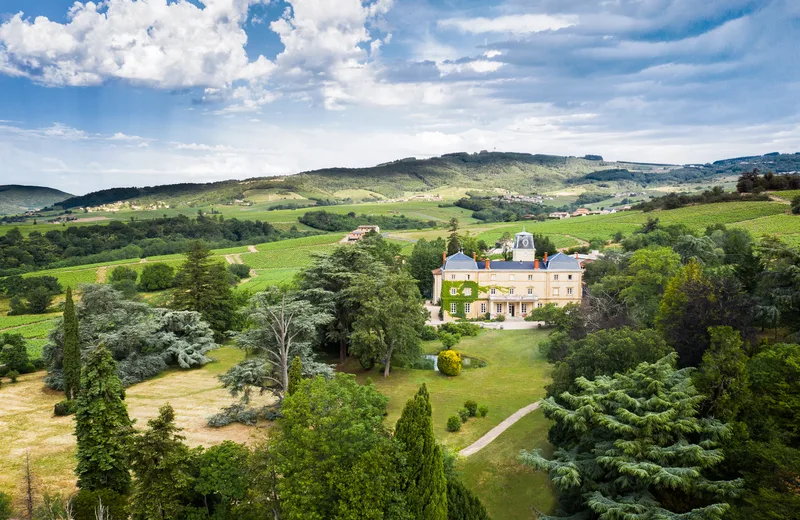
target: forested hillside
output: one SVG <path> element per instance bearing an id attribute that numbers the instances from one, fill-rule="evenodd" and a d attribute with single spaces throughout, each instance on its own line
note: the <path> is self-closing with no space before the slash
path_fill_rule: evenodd
<path id="1" fill-rule="evenodd" d="M 48 206 L 71 196 L 70 194 L 51 188 L 35 186 L 9 185 L 2 185 L 0 188 L 0 215 L 17 214 L 30 210 L 39 209 Z"/>

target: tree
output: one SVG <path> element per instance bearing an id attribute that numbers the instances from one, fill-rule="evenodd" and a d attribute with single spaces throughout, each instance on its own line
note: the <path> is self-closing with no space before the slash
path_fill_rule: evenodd
<path id="1" fill-rule="evenodd" d="M 143 291 L 158 291 L 168 289 L 173 287 L 175 279 L 175 272 L 172 266 L 162 263 L 145 264 L 139 279 L 139 289 Z"/>
<path id="2" fill-rule="evenodd" d="M 240 518 L 239 514 L 235 514 L 231 511 L 240 503 L 246 508 L 250 505 L 243 503 L 249 487 L 256 483 L 248 473 L 251 455 L 250 449 L 245 445 L 226 440 L 219 445 L 207 449 L 198 457 L 197 462 L 198 469 L 194 484 L 194 491 L 202 495 L 209 518 Z"/>
<path id="3" fill-rule="evenodd" d="M 26 308 L 28 313 L 33 314 L 41 314 L 46 313 L 52 302 L 55 296 L 55 294 L 43 286 L 37 286 L 27 292 L 26 296 L 27 304 Z"/>
<path id="4" fill-rule="evenodd" d="M 489 520 L 488 513 L 478 497 L 468 489 L 458 480 L 454 478 L 448 478 L 447 483 L 447 496 L 448 512 L 447 516 L 448 520 Z"/>
<path id="5" fill-rule="evenodd" d="M 705 395 L 706 399 L 700 408 L 703 415 L 729 421 L 736 418 L 741 407 L 749 397 L 749 381 L 746 369 L 748 359 L 739 332 L 728 326 L 709 327 L 710 345 L 703 355 L 699 368 L 693 375 L 693 381 L 699 392 Z"/>
<path id="6" fill-rule="evenodd" d="M 447 497 L 447 484 L 445 477 L 441 449 L 436 443 L 432 422 L 432 408 L 426 387 L 423 383 L 416 395 L 407 402 L 395 428 L 395 440 L 399 442 L 406 459 L 406 472 L 404 486 L 404 493 L 409 511 L 416 520 L 446 520 L 448 508 Z"/>
<path id="7" fill-rule="evenodd" d="M 758 277 L 755 292 L 757 301 L 756 312 L 757 322 L 764 327 L 774 328 L 777 336 L 779 327 L 785 327 L 791 332 L 797 332 L 800 328 L 800 277 L 797 272 L 800 267 L 800 249 L 789 247 L 776 237 L 762 237 L 758 250 L 758 256 L 763 269 Z"/>
<path id="8" fill-rule="evenodd" d="M 299 274 L 299 291 L 302 298 L 319 307 L 332 309 L 334 319 L 323 329 L 327 340 L 338 344 L 340 363 L 346 360 L 354 320 L 362 302 L 363 297 L 355 283 L 361 275 L 382 276 L 391 267 L 373 256 L 374 250 L 362 245 L 363 240 L 353 247 L 349 245 L 337 247 L 329 255 L 316 255 L 312 264 Z"/>
<path id="9" fill-rule="evenodd" d="M 123 387 L 116 370 L 116 364 L 107 348 L 101 345 L 88 352 L 81 374 L 81 391 L 78 397 L 75 417 L 77 446 L 76 456 L 77 462 L 76 472 L 79 488 L 93 491 L 101 489 L 108 489 L 121 494 L 127 493 L 131 482 L 128 457 L 133 424 L 128 415 Z"/>
<path id="10" fill-rule="evenodd" d="M 212 328 L 216 340 L 221 342 L 230 327 L 235 309 L 231 285 L 228 282 L 228 272 L 222 263 L 212 261 L 210 252 L 201 242 L 195 241 L 186 255 L 186 260 L 176 278 L 177 282 L 173 297 L 173 307 L 179 310 L 189 310 L 199 312 L 203 318 Z"/>
<path id="11" fill-rule="evenodd" d="M 25 339 L 21 334 L 9 333 L 0 334 L 0 365 L 4 365 L 2 374 L 14 372 L 18 374 L 26 374 L 34 371 L 35 369 L 29 358 Z"/>
<path id="12" fill-rule="evenodd" d="M 522 453 L 521 460 L 537 469 L 546 470 L 560 494 L 560 504 L 566 513 L 589 515 L 600 518 L 677 518 L 679 513 L 695 519 L 719 519 L 729 507 L 725 500 L 733 497 L 741 481 L 716 481 L 708 478 L 708 471 L 724 460 L 717 443 L 728 433 L 725 424 L 713 419 L 700 420 L 697 416 L 697 407 L 703 399 L 692 384 L 689 370 L 675 370 L 676 355 L 672 354 L 654 363 L 643 363 L 630 373 L 599 377 L 594 381 L 578 378 L 580 392 L 576 394 L 565 393 L 560 396 L 561 405 L 551 397 L 541 402 L 545 412 L 565 432 L 552 460 L 544 459 L 538 451 Z"/>
<path id="13" fill-rule="evenodd" d="M 362 360 L 362 364 L 367 360 L 378 361 L 384 363 L 384 378 L 389 376 L 392 360 L 411 361 L 420 357 L 420 334 L 427 316 L 416 283 L 406 273 L 394 273 L 377 279 L 371 276 L 363 276 L 357 283 L 357 291 L 364 299 L 354 324 L 351 350 Z"/>
<path id="14" fill-rule="evenodd" d="M 431 241 L 422 238 L 415 244 L 411 255 L 408 261 L 408 271 L 417 281 L 418 286 L 422 295 L 427 298 L 432 298 L 433 282 L 433 278 L 432 271 L 442 266 L 442 254 L 447 248 L 445 241 L 441 238 Z"/>
<path id="15" fill-rule="evenodd" d="M 358 385 L 353 375 L 339 374 L 329 380 L 319 377 L 302 381 L 298 390 L 285 399 L 273 442 L 276 460 L 276 473 L 281 476 L 277 483 L 282 518 L 289 520 L 368 519 L 412 519 L 407 513 L 400 486 L 403 473 L 399 451 L 383 421 L 388 399 L 377 391 L 372 384 Z"/>
<path id="16" fill-rule="evenodd" d="M 750 324 L 751 317 L 750 310 L 752 306 L 748 297 L 742 292 L 740 282 L 730 273 L 720 273 L 709 277 L 698 262 L 690 261 L 667 285 L 656 320 L 657 326 L 669 344 L 674 347 L 679 357 L 679 367 L 698 366 L 704 353 L 710 344 L 709 327 L 720 326 L 730 326 L 743 333 L 744 337 L 749 339 L 752 335 Z"/>
<path id="17" fill-rule="evenodd" d="M 302 379 L 302 362 L 299 356 L 295 356 L 292 361 L 291 366 L 289 370 L 289 382 L 287 388 L 287 395 L 291 395 L 297 388 L 299 384 Z"/>
<path id="18" fill-rule="evenodd" d="M 81 370 L 81 349 L 79 328 L 79 324 L 72 296 L 72 290 L 69 286 L 67 289 L 62 325 L 63 331 L 63 356 L 62 367 L 65 395 L 68 400 L 76 399 L 80 390 Z"/>
<path id="19" fill-rule="evenodd" d="M 458 232 L 459 221 L 454 217 L 449 222 L 449 233 L 447 241 L 447 252 L 448 256 L 455 254 L 461 249 L 461 241 Z"/>
<path id="20" fill-rule="evenodd" d="M 181 429 L 176 426 L 174 409 L 167 404 L 160 407 L 158 417 L 148 421 L 148 428 L 133 439 L 133 449 L 131 453 L 131 466 L 136 477 L 135 485 L 131 503 L 131 517 L 135 520 L 143 520 L 180 518 L 193 484 L 190 461 L 190 451 L 184 443 L 184 437 L 179 434 Z"/>
<path id="21" fill-rule="evenodd" d="M 234 336 L 238 347 L 256 354 L 256 358 L 250 358 L 219 378 L 235 397 L 242 392 L 244 404 L 249 402 L 249 395 L 252 387 L 258 388 L 261 392 L 269 391 L 282 400 L 288 392 L 290 383 L 289 368 L 292 359 L 299 358 L 303 367 L 312 375 L 323 373 L 329 375 L 331 371 L 329 366 L 315 362 L 312 347 L 317 337 L 317 330 L 330 322 L 333 318 L 329 313 L 316 307 L 307 301 L 298 298 L 296 294 L 281 292 L 276 287 L 252 296 L 246 313 L 252 326 Z M 249 374 L 257 375 L 255 381 Z"/>
<path id="22" fill-rule="evenodd" d="M 135 283 L 138 277 L 138 272 L 131 268 L 123 265 L 115 267 L 110 273 L 109 280 L 112 284 L 118 282 L 126 281 L 130 281 Z"/>

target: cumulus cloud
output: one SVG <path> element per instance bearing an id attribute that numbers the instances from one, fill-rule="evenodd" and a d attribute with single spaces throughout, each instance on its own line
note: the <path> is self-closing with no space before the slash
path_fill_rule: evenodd
<path id="1" fill-rule="evenodd" d="M 201 8 L 185 0 L 170 3 L 166 0 L 107 0 L 103 2 L 76 2 L 69 10 L 66 23 L 58 23 L 40 15 L 31 21 L 18 12 L 0 26 L 0 72 L 10 75 L 27 77 L 48 86 L 77 86 L 98 85 L 109 79 L 119 79 L 157 88 L 176 88 L 198 86 L 222 87 L 241 80 L 249 81 L 264 80 L 274 68 L 274 64 L 262 55 L 251 61 L 244 49 L 248 39 L 243 27 L 250 6 L 269 0 L 204 0 Z"/>

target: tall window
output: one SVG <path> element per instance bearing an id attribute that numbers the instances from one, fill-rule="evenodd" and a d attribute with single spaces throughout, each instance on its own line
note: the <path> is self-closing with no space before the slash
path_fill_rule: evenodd
<path id="1" fill-rule="evenodd" d="M 527 289 L 527 293 L 528 295 L 532 295 L 533 293 L 533 289 L 532 287 L 528 287 Z"/>
<path id="2" fill-rule="evenodd" d="M 456 314 L 457 312 L 457 304 L 455 303 L 451 303 L 450 306 L 450 313 L 452 314 Z"/>
<path id="3" fill-rule="evenodd" d="M 471 279 L 471 275 L 469 274 L 466 275 L 466 280 L 470 280 Z M 571 280 L 571 276 L 570 274 L 570 278 Z"/>
<path id="4" fill-rule="evenodd" d="M 559 279 L 559 275 L 554 273 L 553 278 L 554 281 L 558 281 Z"/>
<path id="5" fill-rule="evenodd" d="M 452 295 L 456 295 L 457 293 L 457 289 L 453 287 L 454 288 L 450 288 L 450 294 Z"/>
<path id="6" fill-rule="evenodd" d="M 559 296 L 559 288 L 554 288 L 553 291 L 553 296 Z"/>
<path id="7" fill-rule="evenodd" d="M 486 303 L 481 303 L 480 306 L 480 310 L 481 314 L 485 314 L 487 311 L 487 307 Z"/>
<path id="8" fill-rule="evenodd" d="M 572 295 L 573 293 L 573 289 L 571 288 L 567 288 L 567 295 Z"/>
<path id="9" fill-rule="evenodd" d="M 528 280 L 531 281 L 533 280 L 533 275 L 528 275 Z"/>
<path id="10" fill-rule="evenodd" d="M 496 288 L 491 288 L 490 290 L 490 294 L 492 295 L 496 295 Z"/>
<path id="11" fill-rule="evenodd" d="M 568 275 L 568 280 L 572 280 L 573 279 L 573 275 L 569 274 L 571 275 Z"/>
<path id="12" fill-rule="evenodd" d="M 496 280 L 496 276 L 495 274 L 491 274 L 490 279 L 492 280 Z"/>
<path id="13" fill-rule="evenodd" d="M 523 314 L 527 313 L 527 305 L 526 303 L 522 303 L 521 306 L 521 311 Z"/>
<path id="14" fill-rule="evenodd" d="M 451 274 L 451 280 L 455 280 L 456 279 L 456 275 L 455 274 Z"/>
<path id="15" fill-rule="evenodd" d="M 513 287 L 509 289 L 509 294 L 512 295 L 514 294 L 514 289 Z"/>
<path id="16" fill-rule="evenodd" d="M 470 296 L 471 294 L 471 288 L 465 288 L 463 292 L 465 296 Z"/>
<path id="17" fill-rule="evenodd" d="M 465 313 L 468 314 L 470 313 L 471 309 L 471 304 L 469 303 L 465 303 L 464 307 L 465 309 Z"/>
<path id="18" fill-rule="evenodd" d="M 499 304 L 499 302 L 496 306 L 496 311 L 498 314 L 502 313 L 502 304 Z"/>

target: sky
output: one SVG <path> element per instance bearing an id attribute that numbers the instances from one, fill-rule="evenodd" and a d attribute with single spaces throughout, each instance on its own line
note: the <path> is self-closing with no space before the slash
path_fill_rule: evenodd
<path id="1" fill-rule="evenodd" d="M 289 174 L 317 168 L 367 166 L 402 158 L 490 150 L 570 155 L 601 154 L 607 159 L 685 164 L 753 154 L 800 151 L 800 0 L 329 0 L 107 0 L 87 3 L 70 0 L 1 0 L 0 5 L 0 182 L 51 186 L 76 194 L 107 188 Z"/>

